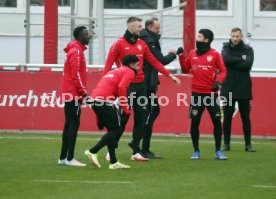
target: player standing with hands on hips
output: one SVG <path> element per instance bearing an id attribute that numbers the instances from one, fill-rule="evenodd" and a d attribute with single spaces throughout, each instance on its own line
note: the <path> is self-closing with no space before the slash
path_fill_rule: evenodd
<path id="1" fill-rule="evenodd" d="M 190 132 L 191 134 L 194 149 L 194 153 L 191 157 L 192 160 L 196 160 L 200 159 L 199 138 L 200 135 L 199 130 L 199 126 L 203 112 L 206 107 L 212 120 L 214 128 L 213 132 L 215 140 L 215 159 L 220 160 L 228 160 L 221 151 L 221 145 L 222 131 L 220 110 L 218 96 L 218 91 L 222 82 L 224 81 L 226 75 L 226 71 L 221 55 L 215 50 L 210 46 L 212 41 L 213 41 L 214 35 L 212 31 L 208 29 L 202 29 L 198 32 L 196 44 L 196 49 L 190 51 L 187 58 L 184 57 L 184 53 L 180 54 L 179 58 L 182 69 L 184 73 L 190 73 L 193 75 L 192 80 L 192 89 L 190 110 L 191 126 Z M 177 51 L 184 51 L 181 48 Z"/>
<path id="2" fill-rule="evenodd" d="M 231 37 L 229 42 L 224 43 L 222 54 L 227 71 L 227 75 L 225 80 L 222 86 L 221 94 L 227 98 L 229 98 L 229 94 L 232 93 L 232 104 L 226 102 L 224 108 L 224 144 L 223 151 L 230 151 L 231 126 L 233 114 L 235 110 L 235 104 L 238 103 L 238 105 L 242 121 L 245 144 L 245 151 L 250 152 L 255 152 L 255 150 L 252 146 L 251 141 L 251 126 L 250 115 L 252 95 L 252 84 L 250 75 L 250 71 L 252 67 L 254 59 L 254 53 L 252 48 L 248 45 L 244 44 L 243 39 L 242 30 L 239 28 L 233 28 L 231 31 Z"/>

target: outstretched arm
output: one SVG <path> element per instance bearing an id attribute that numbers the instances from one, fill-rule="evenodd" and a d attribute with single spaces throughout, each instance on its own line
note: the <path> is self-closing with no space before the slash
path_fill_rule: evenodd
<path id="1" fill-rule="evenodd" d="M 161 64 L 166 65 L 173 61 L 176 57 L 176 54 L 171 52 L 169 53 L 168 53 L 165 57 L 159 49 L 157 49 L 155 45 L 153 44 L 155 43 L 147 43 L 150 51 L 153 55 Z"/>
<path id="2" fill-rule="evenodd" d="M 118 49 L 119 47 L 118 42 L 115 42 L 111 47 L 109 51 L 109 53 L 107 57 L 107 58 L 103 72 L 103 75 L 105 75 L 112 67 L 115 61 L 117 60 L 118 56 L 118 51 L 119 53 Z"/>
<path id="3" fill-rule="evenodd" d="M 145 50 L 144 54 L 145 58 L 149 63 L 152 66 L 157 70 L 160 72 L 164 75 L 168 77 L 173 81 L 178 84 L 182 83 L 181 82 L 178 78 L 173 75 L 158 61 L 152 54 L 149 49 L 147 45 L 145 45 Z"/>

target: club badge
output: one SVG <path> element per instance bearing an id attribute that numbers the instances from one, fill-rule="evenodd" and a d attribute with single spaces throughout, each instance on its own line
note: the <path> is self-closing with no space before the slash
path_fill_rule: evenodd
<path id="1" fill-rule="evenodd" d="M 137 47 L 139 51 L 142 51 L 142 47 L 139 43 L 139 45 L 137 45 Z"/>
<path id="2" fill-rule="evenodd" d="M 199 67 L 196 65 L 192 65 L 191 69 L 192 67 L 192 70 L 195 70 Z"/>
<path id="3" fill-rule="evenodd" d="M 246 60 L 247 56 L 248 55 L 242 55 L 242 59 L 245 60 Z"/>
<path id="4" fill-rule="evenodd" d="M 192 115 L 195 116 L 198 114 L 198 110 L 192 110 Z"/>
<path id="5" fill-rule="evenodd" d="M 207 61 L 210 62 L 212 61 L 213 57 L 211 56 L 207 56 Z"/>

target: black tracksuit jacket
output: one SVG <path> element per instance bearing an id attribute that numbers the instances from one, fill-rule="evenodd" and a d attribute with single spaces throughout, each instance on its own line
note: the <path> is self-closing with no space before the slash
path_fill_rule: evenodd
<path id="1" fill-rule="evenodd" d="M 229 92 L 232 92 L 232 98 L 237 100 L 242 99 L 248 99 L 248 100 L 252 99 L 252 83 L 250 75 L 250 71 L 252 67 L 254 59 L 254 53 L 253 49 L 242 41 L 236 46 L 233 46 L 230 39 L 230 41 L 223 44 L 222 55 L 227 71 L 227 75 L 225 80 L 222 85 L 221 94 L 222 96 L 229 97 Z"/>
<path id="2" fill-rule="evenodd" d="M 160 43 L 159 42 L 160 36 L 157 34 L 147 29 L 143 29 L 140 35 L 140 39 L 142 39 L 148 46 L 151 52 L 154 56 L 161 64 L 166 65 L 173 61 L 176 57 L 176 55 L 172 53 L 167 54 L 169 55 L 164 56 L 161 51 Z M 158 75 L 158 71 L 154 68 L 145 60 L 144 63 L 143 70 L 145 77 L 145 84 L 147 88 L 148 91 L 153 92 L 155 93 L 160 82 L 159 83 Z"/>

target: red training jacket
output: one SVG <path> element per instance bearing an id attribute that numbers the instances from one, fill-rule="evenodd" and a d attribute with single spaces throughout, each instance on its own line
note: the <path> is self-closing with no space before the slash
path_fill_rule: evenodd
<path id="1" fill-rule="evenodd" d="M 65 100 L 67 101 L 71 101 L 84 96 L 87 94 L 86 87 L 86 62 L 84 54 L 84 50 L 86 50 L 86 47 L 76 40 L 73 41 L 69 43 L 68 43 L 64 51 L 67 53 L 66 58 L 64 65 L 63 77 L 62 84 L 62 93 L 65 94 Z"/>
<path id="2" fill-rule="evenodd" d="M 212 92 L 212 86 L 214 82 L 218 81 L 221 83 L 223 82 L 226 76 L 226 71 L 225 66 L 223 60 L 221 56 L 216 50 L 211 48 L 209 51 L 201 55 L 197 55 L 195 49 L 191 51 L 190 52 L 186 60 L 185 61 L 184 53 L 182 53 L 179 57 L 180 64 L 182 69 L 184 73 L 190 73 L 193 75 L 192 82 L 192 92 L 208 94 Z"/>
<path id="3" fill-rule="evenodd" d="M 114 63 L 114 61 L 119 69 L 122 65 L 121 61 L 125 55 L 134 54 L 139 57 L 139 66 L 140 68 L 136 76 L 132 82 L 134 83 L 138 83 L 143 82 L 144 79 L 143 66 L 144 59 L 146 59 L 150 64 L 151 65 L 164 75 L 169 76 L 171 73 L 153 56 L 148 47 L 141 39 L 138 39 L 136 43 L 134 44 L 129 43 L 122 35 L 111 47 L 106 61 L 105 67 L 103 72 L 104 76 L 111 68 Z"/>
<path id="4" fill-rule="evenodd" d="M 127 103 L 127 90 L 132 80 L 134 79 L 135 75 L 134 71 L 128 67 L 124 66 L 120 67 L 120 68 L 110 71 L 105 75 L 103 77 L 98 84 L 91 94 L 91 98 L 96 99 L 98 99 L 106 101 L 111 101 L 111 102 L 115 101 L 117 97 L 119 98 L 120 102 L 120 104 L 125 114 L 129 115 L 130 113 Z"/>

